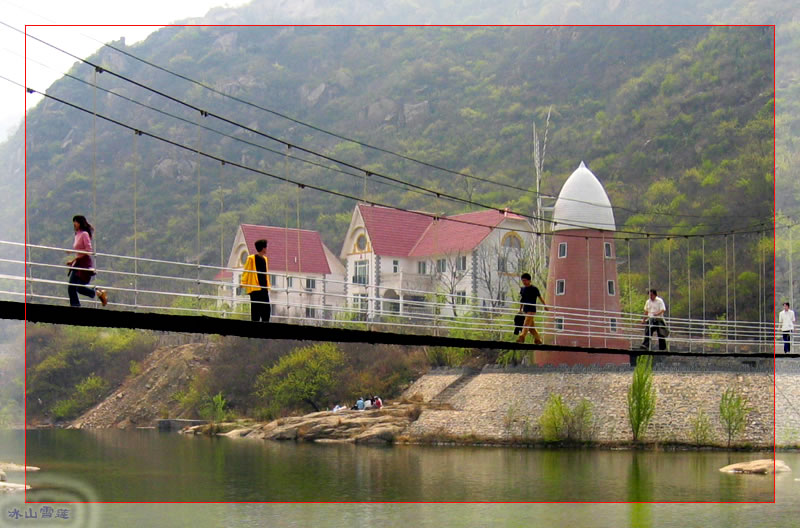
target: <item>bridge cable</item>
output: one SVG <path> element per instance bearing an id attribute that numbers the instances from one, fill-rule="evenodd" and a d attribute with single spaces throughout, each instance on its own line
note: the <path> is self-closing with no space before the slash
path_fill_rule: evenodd
<path id="1" fill-rule="evenodd" d="M 737 322 L 737 308 L 736 289 L 737 279 L 736 268 L 736 264 L 735 233 L 732 236 L 732 257 L 733 275 L 732 279 L 733 289 L 733 318 L 734 340 L 736 340 L 738 335 Z"/>
<path id="2" fill-rule="evenodd" d="M 138 133 L 134 133 L 133 140 L 133 227 L 134 235 L 133 239 L 134 247 L 134 309 L 138 309 L 138 219 L 138 168 L 139 164 L 138 153 Z"/>
<path id="3" fill-rule="evenodd" d="M 730 312 L 729 289 L 729 274 L 728 263 L 729 259 L 728 254 L 728 238 L 727 233 L 724 237 L 725 241 L 725 277 L 726 299 L 726 310 L 725 314 L 726 320 L 726 354 L 729 350 L 727 334 L 729 333 Z"/>
<path id="4" fill-rule="evenodd" d="M 686 251 L 687 257 L 686 261 L 687 265 L 687 274 L 688 314 L 689 324 L 688 322 L 689 342 L 689 351 L 691 354 L 692 348 L 692 338 L 691 301 L 691 294 L 692 290 L 691 285 L 690 260 L 690 242 L 688 238 L 686 238 Z"/>
<path id="5" fill-rule="evenodd" d="M 140 133 L 144 134 L 177 147 L 195 152 L 202 156 L 208 157 L 220 161 L 225 161 L 237 167 L 253 172 L 292 183 L 298 183 L 264 171 L 222 159 L 217 156 L 183 145 L 174 141 L 148 132 L 140 131 Z M 59 98 L 30 88 L 25 88 L 31 93 L 38 93 L 47 98 L 49 98 L 71 107 L 83 111 L 87 111 L 78 105 L 71 103 Z M 419 211 L 410 211 L 401 207 L 384 204 L 370 201 L 370 204 L 432 217 L 433 215 Z M 345 198 L 354 199 L 352 196 L 336 191 L 317 186 L 311 186 L 313 189 Z M 131 126 L 108 117 L 98 114 L 99 117 L 120 126 L 134 130 Z M 452 221 L 467 224 L 485 226 L 472 222 L 456 219 L 452 219 Z M 617 230 L 617 232 L 641 235 L 641 231 L 625 231 Z M 491 210 L 499 210 L 496 208 L 487 206 L 477 203 L 472 204 Z M 645 233 L 647 237 L 654 236 L 663 237 L 663 234 L 655 234 Z M 574 237 L 586 235 L 571 235 L 564 232 L 564 236 L 570 236 Z M 11 81 L 4 76 L 0 76 L 2 78 L 17 85 L 18 83 Z M 528 215 L 519 215 L 528 218 Z M 763 223 L 757 225 L 764 227 Z M 690 236 L 702 236 L 700 235 L 687 235 Z M 290 149 L 294 145 L 288 145 Z M 745 233 L 751 231 L 739 231 Z M 716 233 L 718 235 L 725 233 Z M 435 193 L 437 191 L 429 191 Z M 442 196 L 449 198 L 449 196 Z"/>
<path id="6" fill-rule="evenodd" d="M 703 321 L 702 331 L 703 343 L 702 348 L 705 353 L 706 322 L 706 290 L 705 267 L 705 237 L 701 237 L 701 267 L 702 289 L 702 299 Z"/>

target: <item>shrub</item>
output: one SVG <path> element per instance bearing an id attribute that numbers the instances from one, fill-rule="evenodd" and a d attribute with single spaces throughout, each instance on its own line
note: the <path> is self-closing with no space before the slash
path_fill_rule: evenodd
<path id="1" fill-rule="evenodd" d="M 584 398 L 571 409 L 563 400 L 560 395 L 550 394 L 539 422 L 543 439 L 548 442 L 564 441 L 577 442 L 588 440 L 591 435 L 591 429 L 593 424 L 592 405 L 590 401 Z"/>
<path id="2" fill-rule="evenodd" d="M 652 378 L 652 356 L 639 356 L 634 372 L 632 384 L 628 392 L 627 399 L 629 421 L 632 429 L 633 441 L 637 443 L 645 431 L 654 413 L 656 402 L 656 396 Z"/>
<path id="3" fill-rule="evenodd" d="M 727 444 L 729 448 L 733 437 L 741 433 L 745 428 L 747 416 L 751 410 L 748 404 L 747 399 L 734 388 L 729 388 L 723 394 L 720 401 L 720 417 L 723 423 L 724 429 L 727 435 Z"/>
<path id="4" fill-rule="evenodd" d="M 692 440 L 697 446 L 709 444 L 712 438 L 710 419 L 704 410 L 700 409 L 694 418 L 690 418 Z"/>
<path id="5" fill-rule="evenodd" d="M 201 417 L 215 423 L 226 421 L 229 415 L 229 411 L 226 408 L 226 401 L 221 391 L 212 397 L 208 397 L 205 402 L 201 406 L 199 412 Z"/>

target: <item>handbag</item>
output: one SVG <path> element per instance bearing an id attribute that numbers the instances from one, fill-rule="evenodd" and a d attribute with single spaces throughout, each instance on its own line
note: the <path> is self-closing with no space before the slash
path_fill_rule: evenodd
<path id="1" fill-rule="evenodd" d="M 514 335 L 518 335 L 521 331 L 524 324 L 525 319 L 525 315 L 520 313 L 514 316 L 514 324 L 515 328 L 514 331 Z"/>

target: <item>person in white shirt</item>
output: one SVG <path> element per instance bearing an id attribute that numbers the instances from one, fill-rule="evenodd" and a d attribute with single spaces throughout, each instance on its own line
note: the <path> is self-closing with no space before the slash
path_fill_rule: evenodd
<path id="1" fill-rule="evenodd" d="M 647 323 L 645 330 L 645 337 L 641 347 L 642 349 L 649 350 L 650 338 L 653 332 L 658 333 L 659 339 L 659 350 L 666 350 L 667 346 L 665 337 L 666 333 L 666 324 L 663 316 L 666 309 L 663 299 L 657 296 L 657 291 L 654 289 L 649 289 L 649 299 L 645 302 L 644 312 L 646 315 L 642 322 Z"/>
<path id="2" fill-rule="evenodd" d="M 779 325 L 780 323 L 784 344 L 784 352 L 789 354 L 791 343 L 791 334 L 794 328 L 795 319 L 795 315 L 794 311 L 790 309 L 790 304 L 786 301 L 783 305 L 783 309 L 779 314 Z"/>

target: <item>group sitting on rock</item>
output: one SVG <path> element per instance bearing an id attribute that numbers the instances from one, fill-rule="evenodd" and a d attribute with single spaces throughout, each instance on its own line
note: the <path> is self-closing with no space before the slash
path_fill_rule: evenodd
<path id="1" fill-rule="evenodd" d="M 351 409 L 352 410 L 360 410 L 358 411 L 366 410 L 374 408 L 379 409 L 383 406 L 382 400 L 377 396 L 364 398 L 360 397 L 359 398 Z"/>

